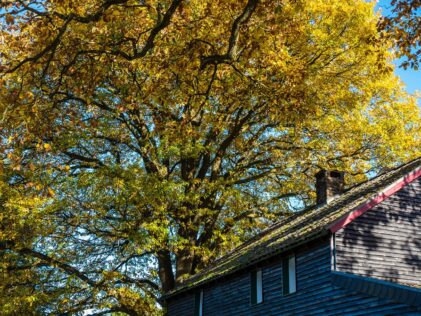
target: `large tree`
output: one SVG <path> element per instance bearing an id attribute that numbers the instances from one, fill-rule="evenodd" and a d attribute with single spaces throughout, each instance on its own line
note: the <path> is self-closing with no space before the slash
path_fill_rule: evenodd
<path id="1" fill-rule="evenodd" d="M 373 4 L 365 1 L 321 0 L 292 1 L 100 0 L 5 0 L 1 2 L 0 90 L 2 182 L 6 189 L 41 200 L 31 207 L 37 219 L 28 221 L 28 207 L 1 206 L 0 225 L 3 230 L 10 216 L 33 226 L 14 237 L 0 233 L 1 268 L 10 278 L 0 278 L 0 295 L 22 295 L 25 299 L 12 301 L 11 313 L 24 313 L 31 305 L 34 312 L 45 314 L 65 314 L 118 312 L 130 315 L 147 315 L 159 313 L 156 298 L 222 254 L 269 224 L 314 201 L 312 177 L 319 168 L 334 168 L 347 171 L 349 183 L 364 180 L 368 172 L 420 155 L 420 120 L 415 100 L 408 96 L 392 72 L 390 46 L 379 38 Z M 8 271 L 26 271 L 15 279 Z"/>

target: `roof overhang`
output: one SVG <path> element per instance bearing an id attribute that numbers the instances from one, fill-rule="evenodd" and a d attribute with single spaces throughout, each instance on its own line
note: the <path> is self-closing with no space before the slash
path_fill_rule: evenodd
<path id="1" fill-rule="evenodd" d="M 413 306 L 421 307 L 421 289 L 410 286 L 406 286 L 399 284 L 369 277 L 365 277 L 357 275 L 334 271 L 336 272 L 332 272 L 332 283 L 333 285 L 350 291 L 380 298 Z"/>

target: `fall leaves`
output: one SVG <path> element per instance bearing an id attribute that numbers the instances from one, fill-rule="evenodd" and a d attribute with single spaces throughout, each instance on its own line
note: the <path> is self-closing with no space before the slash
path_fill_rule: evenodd
<path id="1" fill-rule="evenodd" d="M 398 56 L 403 57 L 403 61 L 400 65 L 405 69 L 409 67 L 418 70 L 421 51 L 420 45 L 421 41 L 420 20 L 419 11 L 421 4 L 418 0 L 409 0 L 405 1 L 399 0 L 392 0 L 390 3 L 392 7 L 390 14 L 388 14 L 379 22 L 379 28 L 385 37 L 393 40 L 398 52 L 397 51 Z"/>
<path id="2" fill-rule="evenodd" d="M 159 312 L 155 308 L 156 298 L 178 280 L 197 271 L 270 223 L 288 215 L 297 204 L 310 205 L 315 198 L 311 180 L 318 168 L 333 168 L 349 172 L 348 183 L 364 180 L 368 171 L 410 159 L 420 154 L 420 121 L 415 100 L 407 94 L 392 73 L 390 43 L 380 40 L 372 4 L 365 1 L 203 1 L 133 1 L 129 0 L 39 1 L 2 1 L 0 37 L 4 44 L 0 48 L 1 71 L 0 102 L 1 128 L 0 149 L 4 190 L 17 191 L 32 204 L 25 208 L 1 209 L 16 222 L 32 214 L 40 215 L 32 223 L 43 230 L 33 229 L 24 250 L 17 246 L 10 247 L 7 267 L 26 268 L 38 287 L 49 288 L 32 309 L 78 314 L 88 309 L 116 311 L 132 315 Z M 13 276 L 4 282 L 4 287 L 13 282 Z"/>

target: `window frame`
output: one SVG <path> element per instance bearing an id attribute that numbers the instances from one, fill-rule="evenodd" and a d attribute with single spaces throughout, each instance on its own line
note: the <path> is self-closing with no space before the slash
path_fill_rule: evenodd
<path id="1" fill-rule="evenodd" d="M 282 263 L 282 292 L 284 296 L 293 294 L 297 292 L 296 262 L 296 258 L 295 254 L 293 254 L 283 258 Z"/>
<path id="2" fill-rule="evenodd" d="M 258 268 L 250 272 L 250 305 L 257 305 L 263 303 L 263 272 L 262 268 Z"/>
<path id="3" fill-rule="evenodd" d="M 194 316 L 203 316 L 203 302 L 204 298 L 203 289 L 199 289 L 201 290 L 195 292 L 194 311 Z"/>

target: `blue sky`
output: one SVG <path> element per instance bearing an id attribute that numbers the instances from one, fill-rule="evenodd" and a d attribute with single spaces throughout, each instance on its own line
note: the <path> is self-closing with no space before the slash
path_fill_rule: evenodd
<path id="1" fill-rule="evenodd" d="M 407 91 L 412 94 L 417 90 L 421 92 L 421 72 L 408 69 L 409 70 L 404 70 L 401 68 L 396 67 L 395 73 L 401 78 L 401 79 L 405 84 L 407 88 Z M 421 107 L 421 100 L 419 97 L 418 99 L 418 105 L 420 105 Z"/>

